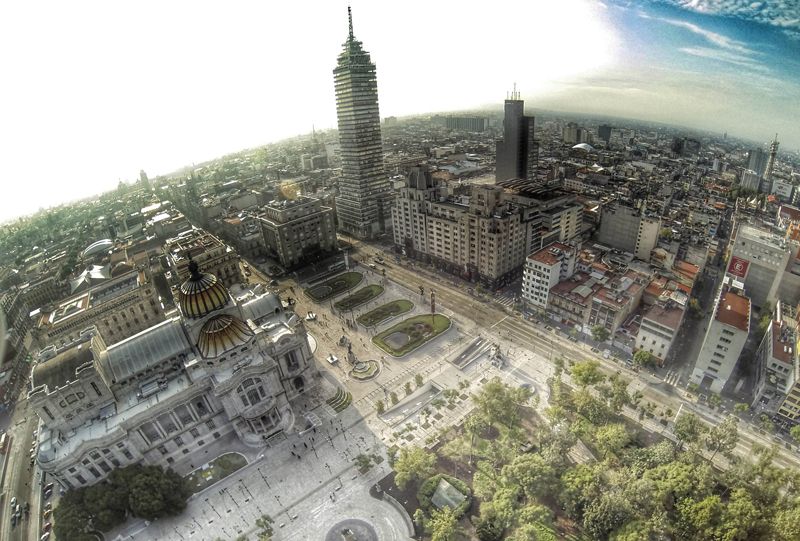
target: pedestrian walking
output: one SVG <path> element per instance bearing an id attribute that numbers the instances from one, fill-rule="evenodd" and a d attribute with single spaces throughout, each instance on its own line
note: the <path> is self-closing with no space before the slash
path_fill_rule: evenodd
<path id="1" fill-rule="evenodd" d="M 308 446 L 306 442 L 303 443 L 303 444 L 306 449 L 308 449 Z"/>

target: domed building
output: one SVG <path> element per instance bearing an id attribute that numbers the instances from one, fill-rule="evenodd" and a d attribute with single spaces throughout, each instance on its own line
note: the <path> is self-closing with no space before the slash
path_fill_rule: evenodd
<path id="1" fill-rule="evenodd" d="M 183 474 L 208 461 L 207 446 L 230 439 L 252 448 L 263 448 L 293 429 L 294 419 L 303 413 L 293 406 L 316 387 L 319 378 L 301 319 L 284 310 L 277 294 L 248 294 L 238 302 L 214 275 L 201 272 L 196 263 L 190 262 L 190 277 L 181 285 L 177 295 L 177 315 L 120 342 L 107 345 L 97 332 L 86 342 L 65 349 L 34 365 L 29 402 L 42 420 L 38 458 L 40 467 L 66 488 L 88 486 L 104 478 L 112 469 L 139 462 L 164 465 Z"/>

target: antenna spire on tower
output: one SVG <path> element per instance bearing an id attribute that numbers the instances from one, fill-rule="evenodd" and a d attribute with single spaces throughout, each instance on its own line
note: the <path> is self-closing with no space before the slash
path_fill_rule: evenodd
<path id="1" fill-rule="evenodd" d="M 347 11 L 348 10 L 349 31 L 349 39 L 351 40 L 354 38 L 353 31 L 352 15 L 351 11 L 351 7 L 348 5 Z"/>

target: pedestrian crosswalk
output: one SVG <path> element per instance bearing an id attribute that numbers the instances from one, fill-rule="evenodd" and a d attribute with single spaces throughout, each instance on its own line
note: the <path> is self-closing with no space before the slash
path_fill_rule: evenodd
<path id="1" fill-rule="evenodd" d="M 492 298 L 493 302 L 499 304 L 508 308 L 513 308 L 515 300 L 517 293 L 512 290 L 507 290 L 501 293 L 495 293 Z"/>
<path id="2" fill-rule="evenodd" d="M 669 370 L 664 378 L 664 382 L 670 385 L 678 386 L 680 377 L 680 373 L 675 370 Z"/>

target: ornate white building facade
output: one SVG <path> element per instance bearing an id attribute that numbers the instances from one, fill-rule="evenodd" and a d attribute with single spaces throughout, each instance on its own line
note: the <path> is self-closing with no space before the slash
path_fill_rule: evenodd
<path id="1" fill-rule="evenodd" d="M 69 347 L 34 366 L 29 402 L 42 421 L 38 459 L 41 468 L 69 489 L 90 485 L 104 478 L 112 469 L 135 463 L 156 464 L 185 471 L 208 461 L 207 446 L 220 438 L 233 435 L 250 448 L 263 448 L 293 426 L 295 417 L 290 402 L 317 386 L 318 375 L 302 321 L 290 311 L 285 311 L 277 294 L 248 294 L 236 300 L 212 274 L 202 274 L 192 262 L 190 277 L 181 286 L 179 296 L 179 316 L 162 322 L 120 342 L 106 345 L 98 333 L 83 343 Z"/>

